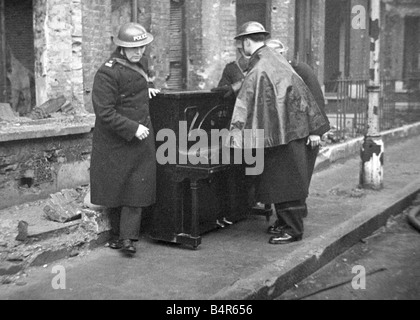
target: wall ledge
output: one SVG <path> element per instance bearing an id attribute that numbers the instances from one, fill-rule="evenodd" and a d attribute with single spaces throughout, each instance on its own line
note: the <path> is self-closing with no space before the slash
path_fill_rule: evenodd
<path id="1" fill-rule="evenodd" d="M 35 139 L 72 135 L 88 133 L 92 131 L 95 123 L 95 114 L 84 114 L 82 115 L 78 115 L 47 119 L 26 121 L 22 119 L 15 122 L 0 122 L 0 142 L 4 142 L 13 141 Z"/>

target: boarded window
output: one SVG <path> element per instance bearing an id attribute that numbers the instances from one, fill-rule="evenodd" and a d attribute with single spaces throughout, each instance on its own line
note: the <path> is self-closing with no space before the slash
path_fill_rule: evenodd
<path id="1" fill-rule="evenodd" d="M 171 0 L 170 4 L 170 27 L 169 31 L 170 35 L 170 51 L 169 55 L 170 69 L 170 76 L 167 81 L 168 88 L 173 89 L 183 89 L 185 84 L 184 78 L 185 70 L 183 61 L 184 55 L 184 49 L 183 22 L 184 10 L 183 1 L 179 1 Z"/>

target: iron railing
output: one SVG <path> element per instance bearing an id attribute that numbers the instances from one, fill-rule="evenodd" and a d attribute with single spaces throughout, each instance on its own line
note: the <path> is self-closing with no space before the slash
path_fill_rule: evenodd
<path id="1" fill-rule="evenodd" d="M 325 83 L 326 110 L 331 122 L 336 137 L 343 139 L 360 136 L 366 134 L 367 112 L 368 103 L 367 80 L 359 79 L 341 79 L 334 81 Z M 382 131 L 402 126 L 408 124 L 420 121 L 420 79 L 407 79 L 403 80 L 383 79 L 381 83 L 380 104 L 379 108 L 380 112 L 380 130 Z"/>
<path id="2" fill-rule="evenodd" d="M 331 122 L 333 130 L 337 138 L 342 139 L 359 136 L 365 134 L 366 122 L 366 113 L 368 104 L 367 81 L 360 79 L 340 79 L 335 81 L 326 83 L 326 92 L 325 96 L 327 104 L 326 105 L 326 110 Z"/>
<path id="3" fill-rule="evenodd" d="M 380 130 L 386 130 L 402 126 L 408 124 L 420 121 L 420 79 L 392 80 L 387 79 L 387 80 L 382 81 L 381 92 L 380 121 Z"/>

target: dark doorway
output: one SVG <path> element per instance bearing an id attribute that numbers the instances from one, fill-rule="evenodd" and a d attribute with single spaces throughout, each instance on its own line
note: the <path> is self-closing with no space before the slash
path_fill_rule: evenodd
<path id="1" fill-rule="evenodd" d="M 335 80 L 349 76 L 350 58 L 350 34 L 351 12 L 351 0 L 326 0 L 326 5 L 325 40 L 325 79 L 326 91 L 331 92 Z"/>
<path id="2" fill-rule="evenodd" d="M 2 75 L 0 81 L 0 102 L 5 102 L 10 104 L 15 112 L 24 115 L 30 112 L 35 104 L 34 57 L 33 5 L 31 0 L 22 0 L 18 1 L 12 0 L 0 0 L 0 41 L 1 59 L 0 66 Z"/>

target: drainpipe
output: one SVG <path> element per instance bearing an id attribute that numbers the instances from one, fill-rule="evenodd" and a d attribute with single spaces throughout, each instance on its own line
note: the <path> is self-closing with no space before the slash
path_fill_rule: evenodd
<path id="1" fill-rule="evenodd" d="M 132 22 L 136 22 L 137 24 L 138 20 L 138 1 L 136 0 L 132 0 Z"/>
<path id="2" fill-rule="evenodd" d="M 383 168 L 384 156 L 384 144 L 381 136 L 379 127 L 380 113 L 379 114 L 381 89 L 380 76 L 380 28 L 381 0 L 370 0 L 370 17 L 369 32 L 371 41 L 370 52 L 370 72 L 368 88 L 367 88 L 369 100 L 367 115 L 367 120 L 368 126 L 361 152 L 361 161 L 360 184 L 362 188 L 378 190 L 383 188 L 383 178 L 384 172 Z"/>

